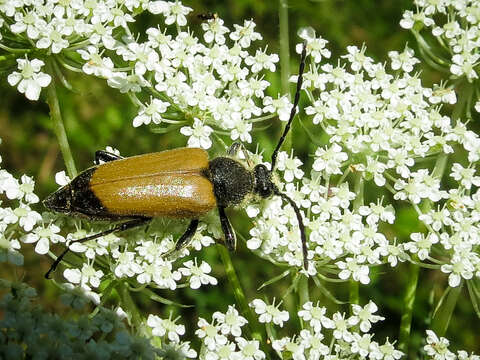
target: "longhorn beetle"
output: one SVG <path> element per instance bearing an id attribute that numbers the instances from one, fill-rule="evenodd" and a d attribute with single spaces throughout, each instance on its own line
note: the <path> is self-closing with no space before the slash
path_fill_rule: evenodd
<path id="1" fill-rule="evenodd" d="M 43 202 L 46 208 L 54 211 L 76 216 L 82 216 L 92 220 L 124 221 L 111 229 L 74 241 L 79 243 L 146 224 L 154 217 L 163 217 L 192 219 L 183 235 L 176 242 L 175 249 L 180 250 L 189 243 L 196 231 L 199 222 L 198 218 L 217 207 L 223 232 L 225 236 L 225 246 L 232 251 L 236 248 L 236 236 L 226 215 L 225 208 L 239 204 L 253 195 L 260 198 L 267 198 L 276 195 L 287 201 L 293 208 L 297 218 L 301 237 L 304 269 L 307 269 L 307 253 L 305 229 L 301 213 L 296 203 L 279 189 L 272 178 L 272 173 L 275 168 L 278 152 L 284 141 L 295 115 L 299 100 L 306 55 L 306 43 L 304 43 L 302 52 L 294 101 L 288 121 L 271 158 L 271 171 L 264 164 L 257 164 L 252 171 L 233 158 L 239 150 L 240 144 L 235 142 L 229 149 L 226 157 L 218 157 L 209 161 L 207 151 L 197 148 L 182 148 L 124 158 L 105 151 L 96 151 L 95 156 L 96 165 L 82 172 L 69 183 L 48 196 Z M 59 255 L 45 276 L 47 279 L 70 249 L 68 247 Z"/>

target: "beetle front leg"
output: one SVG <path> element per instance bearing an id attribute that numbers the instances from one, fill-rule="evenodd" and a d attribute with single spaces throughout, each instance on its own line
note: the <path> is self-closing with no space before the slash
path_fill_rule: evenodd
<path id="1" fill-rule="evenodd" d="M 104 150 L 99 150 L 95 152 L 95 159 L 94 161 L 96 165 L 100 165 L 100 161 L 107 162 L 113 161 L 115 160 L 122 159 L 123 157 L 110 152 L 108 152 Z"/>
<path id="2" fill-rule="evenodd" d="M 225 244 L 229 251 L 234 251 L 236 248 L 236 236 L 234 231 L 225 212 L 225 207 L 219 206 L 218 207 L 219 214 L 221 226 L 225 236 Z"/>
<path id="3" fill-rule="evenodd" d="M 182 249 L 188 245 L 193 237 L 197 229 L 199 223 L 198 219 L 193 219 L 190 223 L 187 229 L 184 234 L 180 237 L 175 245 L 175 250 L 178 251 Z"/>
<path id="4" fill-rule="evenodd" d="M 81 243 L 101 237 L 107 235 L 111 233 L 125 231 L 125 230 L 140 226 L 145 224 L 151 220 L 151 218 L 146 218 L 140 217 L 142 218 L 137 218 L 117 225 L 113 228 L 78 240 L 72 241 L 72 243 Z M 45 278 L 49 279 L 51 274 L 56 268 L 61 261 L 68 252 L 70 247 L 66 246 L 68 247 L 59 255 L 45 275 Z"/>

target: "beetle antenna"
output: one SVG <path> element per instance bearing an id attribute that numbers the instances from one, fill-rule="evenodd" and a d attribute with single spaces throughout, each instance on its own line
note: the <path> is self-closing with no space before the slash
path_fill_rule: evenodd
<path id="1" fill-rule="evenodd" d="M 307 41 L 303 41 L 303 47 L 301 55 L 301 59 L 299 67 L 299 72 L 298 74 L 296 90 L 294 100 L 289 119 L 282 135 L 273 153 L 271 158 L 271 162 L 272 166 L 271 167 L 272 171 L 275 169 L 276 159 L 280 148 L 285 140 L 286 136 L 288 133 L 297 110 L 297 108 L 299 101 L 301 88 L 303 80 L 303 74 L 305 65 Z"/>
<path id="2" fill-rule="evenodd" d="M 303 218 L 298 207 L 294 201 L 289 197 L 286 194 L 282 193 L 276 189 L 275 194 L 279 196 L 283 199 L 289 202 L 289 203 L 292 207 L 293 208 L 296 215 L 299 227 L 302 245 L 303 261 L 303 265 L 305 270 L 309 269 L 308 268 L 307 253 L 306 237 L 305 232 L 305 227 L 303 222 Z"/>

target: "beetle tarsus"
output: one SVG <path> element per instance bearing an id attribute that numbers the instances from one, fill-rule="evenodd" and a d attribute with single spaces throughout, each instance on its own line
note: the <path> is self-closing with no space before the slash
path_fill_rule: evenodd
<path id="1" fill-rule="evenodd" d="M 175 251 L 179 251 L 188 245 L 195 234 L 196 231 L 199 223 L 198 219 L 193 219 L 190 223 L 187 229 L 184 234 L 180 237 L 175 245 Z"/>
<path id="2" fill-rule="evenodd" d="M 113 228 L 78 240 L 73 241 L 70 243 L 81 243 L 101 237 L 115 232 L 119 232 L 139 226 L 143 225 L 151 220 L 151 218 L 147 218 L 141 217 L 142 218 L 137 218 L 117 225 Z M 58 265 L 69 251 L 69 245 L 60 255 L 59 255 L 45 275 L 45 278 L 50 279 L 51 272 L 55 271 Z"/>
<path id="3" fill-rule="evenodd" d="M 101 161 L 102 162 L 108 162 L 121 159 L 123 158 L 122 156 L 103 150 L 99 150 L 95 152 L 95 159 L 94 161 L 96 165 L 99 165 Z"/>

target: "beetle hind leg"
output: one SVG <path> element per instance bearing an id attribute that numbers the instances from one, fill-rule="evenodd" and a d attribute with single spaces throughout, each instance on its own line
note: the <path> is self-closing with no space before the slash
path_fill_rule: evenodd
<path id="1" fill-rule="evenodd" d="M 96 165 L 99 165 L 101 161 L 106 162 L 114 161 L 115 160 L 122 159 L 123 157 L 113 153 L 105 151 L 106 150 L 99 150 L 95 152 L 95 159 L 94 161 Z"/>
<path id="2" fill-rule="evenodd" d="M 78 240 L 72 241 L 74 243 L 81 243 L 101 237 L 115 232 L 119 232 L 143 225 L 149 222 L 152 218 L 140 217 L 122 223 L 117 225 L 111 229 L 107 230 L 101 232 Z M 56 268 L 61 261 L 68 252 L 70 247 L 66 246 L 68 247 L 59 255 L 45 275 L 45 278 L 49 279 L 51 274 Z"/>

